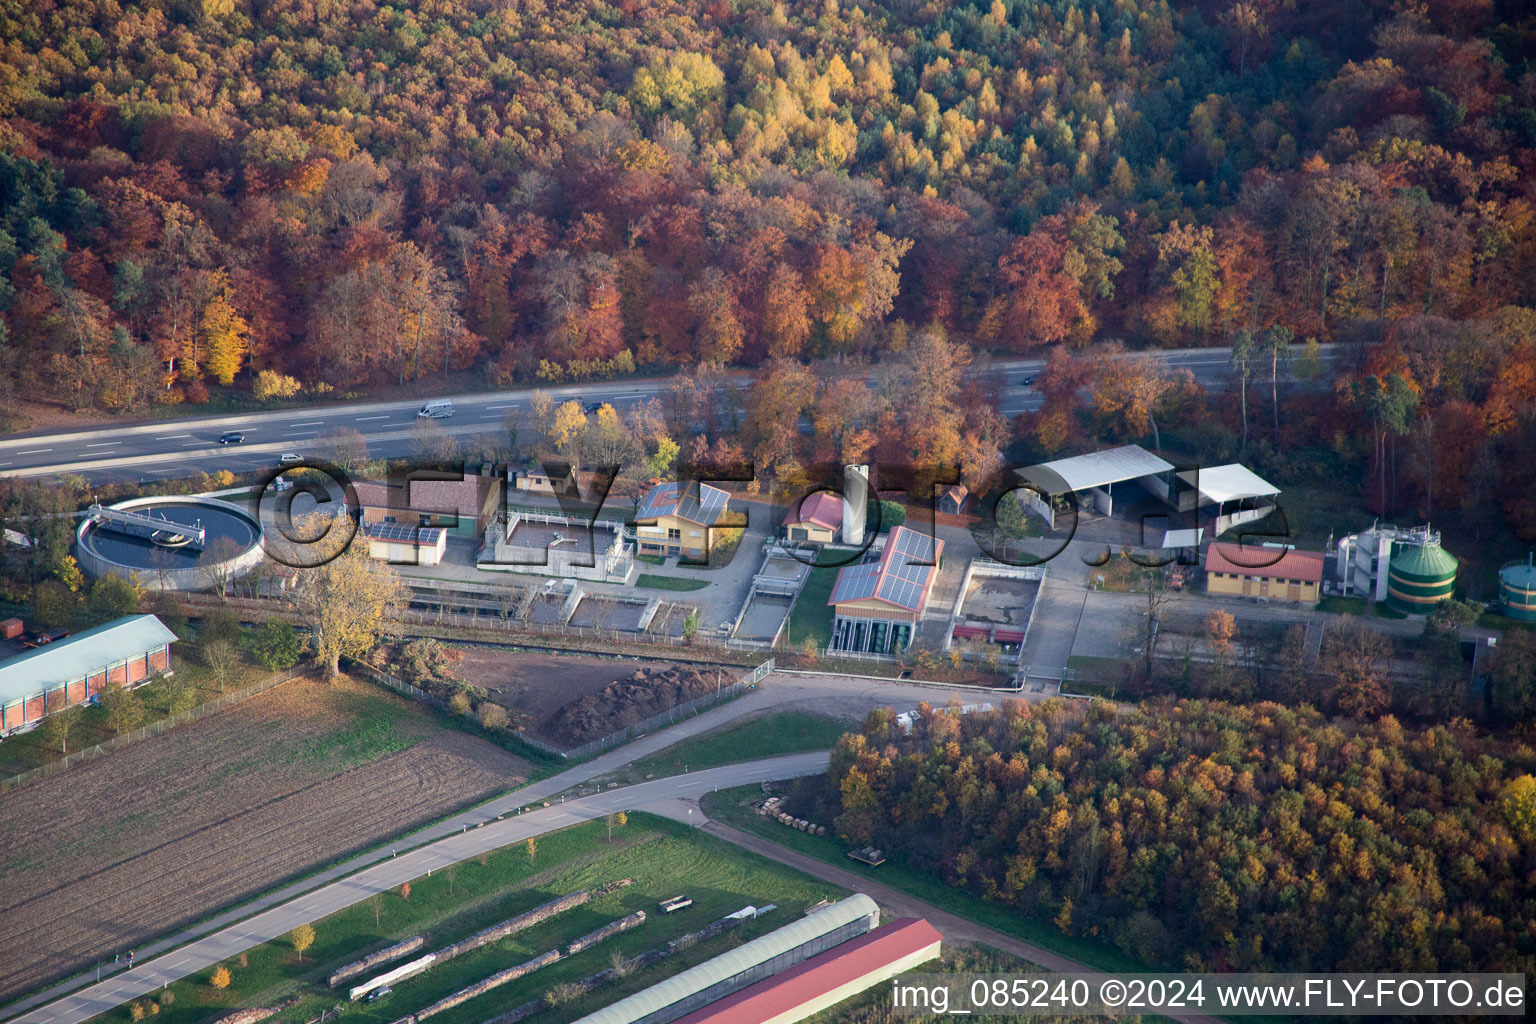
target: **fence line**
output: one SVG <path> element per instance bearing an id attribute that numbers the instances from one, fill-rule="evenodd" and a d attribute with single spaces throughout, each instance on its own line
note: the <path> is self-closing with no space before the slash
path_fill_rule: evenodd
<path id="1" fill-rule="evenodd" d="M 127 745 L 217 712 L 304 674 L 306 670 L 295 667 L 275 674 L 234 692 L 223 694 L 194 708 L 160 719 L 87 748 L 0 781 L 0 793 L 5 793 L 33 781 L 54 775 Z"/>

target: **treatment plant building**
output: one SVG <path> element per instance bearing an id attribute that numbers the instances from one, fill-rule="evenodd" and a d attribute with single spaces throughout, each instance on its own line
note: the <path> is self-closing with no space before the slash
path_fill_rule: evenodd
<path id="1" fill-rule="evenodd" d="M 153 674 L 170 672 L 169 645 L 179 638 L 153 614 L 127 616 L 23 653 L 0 664 L 0 735 L 34 727 L 45 715 L 88 700 L 115 683 L 133 687 L 147 681 Z"/>

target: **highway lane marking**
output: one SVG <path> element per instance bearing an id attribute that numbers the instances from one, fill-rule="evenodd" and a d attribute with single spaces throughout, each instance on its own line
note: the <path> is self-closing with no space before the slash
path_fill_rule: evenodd
<path id="1" fill-rule="evenodd" d="M 51 448 L 44 448 L 46 449 L 41 449 L 18 452 L 19 455 L 26 455 L 46 453 L 52 450 Z"/>
<path id="2" fill-rule="evenodd" d="M 305 422 L 290 424 L 294 427 L 315 426 L 324 425 L 324 421 L 309 421 Z"/>
<path id="3" fill-rule="evenodd" d="M 359 417 L 355 418 L 355 422 L 360 422 L 374 420 L 381 420 L 390 418 L 387 414 L 383 415 L 364 417 Z"/>
<path id="4" fill-rule="evenodd" d="M 516 407 L 516 403 L 505 405 L 493 405 L 485 407 L 489 410 L 502 410 Z"/>
<path id="5" fill-rule="evenodd" d="M 121 441 L 111 441 L 109 442 L 105 442 L 89 444 L 86 445 L 87 448 L 95 448 L 113 446 L 122 443 Z"/>
<path id="6" fill-rule="evenodd" d="M 182 434 L 156 437 L 155 440 L 167 440 L 184 438 L 194 436 L 189 433 L 184 433 Z"/>

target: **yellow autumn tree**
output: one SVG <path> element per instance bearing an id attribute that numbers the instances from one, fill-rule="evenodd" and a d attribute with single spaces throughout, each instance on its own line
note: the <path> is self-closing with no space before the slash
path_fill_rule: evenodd
<path id="1" fill-rule="evenodd" d="M 250 329 L 247 321 L 236 312 L 230 301 L 231 289 L 225 272 L 220 270 L 215 273 L 215 285 L 211 296 L 204 309 L 199 329 L 207 359 L 207 368 L 221 384 L 229 385 L 241 368 L 250 346 Z"/>

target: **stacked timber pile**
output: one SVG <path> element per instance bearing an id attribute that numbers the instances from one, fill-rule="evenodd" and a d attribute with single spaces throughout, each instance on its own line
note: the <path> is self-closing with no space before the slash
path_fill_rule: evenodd
<path id="1" fill-rule="evenodd" d="M 248 1008 L 234 1012 L 216 1020 L 213 1024 L 256 1024 L 296 1004 L 300 1001 L 298 996 L 291 996 L 271 1006 L 265 1007 Z"/>
<path id="2" fill-rule="evenodd" d="M 562 956 L 558 950 L 550 950 L 532 959 L 491 975 L 479 982 L 459 990 L 412 1014 L 398 1020 L 393 1024 L 414 1024 L 460 1004 L 499 986 L 518 979 L 560 960 Z"/>
<path id="3" fill-rule="evenodd" d="M 328 985 L 333 988 L 342 982 L 380 965 L 407 955 L 421 948 L 425 943 L 425 937 L 416 935 L 346 965 L 330 975 L 328 979 Z"/>
<path id="4" fill-rule="evenodd" d="M 445 961 L 535 926 L 561 913 L 633 884 L 633 879 L 624 878 L 590 890 L 582 890 L 554 899 L 447 946 L 416 961 L 350 989 L 349 996 L 354 1001 L 382 983 L 392 984 L 420 974 Z"/>
<path id="5" fill-rule="evenodd" d="M 645 922 L 647 914 L 642 910 L 604 926 L 573 941 L 566 950 L 566 955 L 574 955 L 599 943 L 613 936 L 634 928 Z"/>
<path id="6" fill-rule="evenodd" d="M 748 919 L 737 915 L 731 915 L 713 922 L 701 930 L 670 940 L 665 948 L 646 951 L 631 959 L 573 983 L 561 986 L 542 997 L 526 1002 L 484 1022 L 484 1024 L 515 1024 L 534 1013 L 584 995 L 607 983 L 648 967 L 675 953 L 737 926 Z M 415 1024 L 415 1021 L 400 1021 L 395 1024 Z"/>

